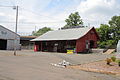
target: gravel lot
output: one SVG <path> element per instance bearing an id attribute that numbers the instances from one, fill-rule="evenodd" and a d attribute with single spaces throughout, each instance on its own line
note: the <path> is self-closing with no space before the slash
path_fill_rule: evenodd
<path id="1" fill-rule="evenodd" d="M 69 61 L 70 63 L 75 64 L 82 64 L 87 63 L 104 59 L 113 55 L 94 54 L 73 54 L 55 53 L 40 52 L 26 51 L 17 51 L 17 56 L 13 56 L 13 51 L 0 51 L 0 80 L 120 80 L 120 76 L 118 75 L 110 75 L 97 73 L 81 71 L 82 70 L 69 69 L 56 67 L 51 65 L 51 63 L 58 63 L 63 60 Z"/>

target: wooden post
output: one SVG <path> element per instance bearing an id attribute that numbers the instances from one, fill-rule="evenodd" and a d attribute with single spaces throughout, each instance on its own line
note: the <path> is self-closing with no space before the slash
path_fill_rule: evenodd
<path id="1" fill-rule="evenodd" d="M 41 52 L 42 50 L 42 41 L 41 43 Z"/>
<path id="2" fill-rule="evenodd" d="M 66 40 L 66 47 L 68 43 L 67 42 Z"/>
<path id="3" fill-rule="evenodd" d="M 44 47 L 45 45 L 45 51 L 46 53 L 48 49 L 47 46 L 47 42 L 46 40 Z"/>
<path id="4" fill-rule="evenodd" d="M 68 44 L 66 39 L 66 41 L 66 53 L 67 51 L 67 46 Z"/>
<path id="5" fill-rule="evenodd" d="M 75 52 L 77 53 L 78 48 L 77 44 L 78 46 L 78 40 L 76 40 L 76 48 L 75 46 L 76 50 Z"/>

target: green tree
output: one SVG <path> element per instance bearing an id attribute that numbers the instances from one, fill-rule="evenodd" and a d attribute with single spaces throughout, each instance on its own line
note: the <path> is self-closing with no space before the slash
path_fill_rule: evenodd
<path id="1" fill-rule="evenodd" d="M 111 31 L 109 25 L 105 24 L 101 24 L 100 26 L 101 27 L 96 29 L 99 34 L 100 38 L 100 41 L 105 41 L 110 40 L 111 36 Z"/>
<path id="2" fill-rule="evenodd" d="M 99 46 L 103 48 L 107 47 L 105 46 L 110 46 L 114 48 L 115 48 L 118 41 L 119 39 L 120 41 L 120 16 L 114 16 L 110 19 L 112 20 L 109 20 L 108 24 L 109 22 L 109 25 L 105 24 L 101 24 L 100 26 L 101 27 L 97 29 L 97 33 L 98 32 L 100 37 L 100 41 L 98 43 Z"/>
<path id="3" fill-rule="evenodd" d="M 114 41 L 115 39 L 115 43 L 116 45 L 119 39 L 120 41 L 120 16 L 113 16 L 109 22 L 110 28 L 111 28 L 111 32 L 113 39 Z"/>
<path id="4" fill-rule="evenodd" d="M 114 41 L 110 39 L 112 39 L 111 36 L 111 30 L 109 26 L 110 25 L 105 24 L 101 24 L 100 26 L 101 27 L 96 29 L 100 37 L 100 41 L 98 43 L 99 47 L 102 48 L 107 48 L 112 46 L 114 42 L 112 42 Z"/>
<path id="5" fill-rule="evenodd" d="M 68 19 L 65 20 L 65 21 L 67 24 L 61 29 L 68 28 L 75 26 L 79 26 L 83 25 L 83 22 L 78 12 L 74 12 L 76 13 L 71 13 L 68 18 Z"/>
<path id="6" fill-rule="evenodd" d="M 39 36 L 49 31 L 52 31 L 52 29 L 47 27 L 44 27 L 40 29 L 36 32 L 31 33 L 35 36 Z"/>

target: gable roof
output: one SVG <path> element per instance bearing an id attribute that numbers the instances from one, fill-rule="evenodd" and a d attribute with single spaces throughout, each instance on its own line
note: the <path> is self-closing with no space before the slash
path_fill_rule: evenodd
<path id="1" fill-rule="evenodd" d="M 12 33 L 17 35 L 20 36 L 20 35 L 7 28 L 1 25 L 0 26 L 1 27 L 10 32 L 12 32 Z"/>
<path id="2" fill-rule="evenodd" d="M 45 41 L 58 40 L 76 40 L 82 37 L 86 34 L 93 28 L 95 27 L 85 27 L 83 28 L 79 28 L 69 29 L 59 30 L 46 32 L 46 33 L 30 41 Z"/>

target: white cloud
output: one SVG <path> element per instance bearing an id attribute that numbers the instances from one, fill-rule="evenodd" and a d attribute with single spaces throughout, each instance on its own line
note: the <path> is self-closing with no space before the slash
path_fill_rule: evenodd
<path id="1" fill-rule="evenodd" d="M 58 29 L 59 27 L 63 27 L 65 24 L 64 20 L 69 16 L 69 14 L 74 12 L 77 11 L 81 14 L 80 15 L 84 21 L 86 25 L 89 23 L 92 25 L 90 26 L 97 26 L 102 23 L 106 23 L 106 20 L 109 20 L 112 16 L 117 14 L 120 10 L 120 7 L 118 2 L 117 4 L 117 0 L 81 0 L 81 2 L 78 0 L 73 0 L 73 3 L 75 3 L 68 6 L 65 6 L 64 12 L 63 10 L 59 11 L 59 8 L 61 8 L 61 5 L 55 7 L 58 7 L 51 10 L 47 11 L 45 7 L 49 5 L 47 4 L 50 4 L 52 0 L 20 0 L 16 0 L 17 3 L 14 4 L 18 4 L 20 6 L 19 11 L 19 19 L 18 28 L 18 32 L 22 33 L 23 32 L 28 33 L 33 31 L 34 29 L 35 31 L 35 26 L 37 26 L 37 31 L 39 28 L 46 27 L 44 26 L 50 27 L 54 29 Z M 0 21 L 4 20 L 9 21 L 13 21 L 15 22 L 15 10 L 12 9 L 10 10 L 6 8 L 4 9 L 0 9 L 0 16 L 1 20 Z M 15 25 L 15 23 L 2 23 L 6 27 L 14 31 Z M 26 23 L 31 22 L 35 24 L 26 24 Z M 21 24 L 21 23 L 25 23 L 25 24 Z"/>
<path id="2" fill-rule="evenodd" d="M 5 16 L 5 13 L 0 12 L 0 16 Z"/>
<path id="3" fill-rule="evenodd" d="M 83 0 L 77 8 L 77 12 L 78 10 L 83 19 L 86 24 L 89 23 L 93 26 L 99 26 L 99 24 L 104 23 L 106 23 L 112 16 L 117 15 L 118 11 L 119 13 L 120 8 L 119 3 L 118 5 L 117 0 L 85 0 L 84 2 Z"/>
<path id="4" fill-rule="evenodd" d="M 48 27 L 50 27 L 54 29 L 57 29 L 64 26 L 65 24 L 64 20 L 66 19 L 71 12 L 71 10 L 74 10 L 76 5 L 72 6 L 74 5 L 68 6 L 70 7 L 66 6 L 65 7 L 65 11 L 60 11 L 58 10 L 62 7 L 59 5 L 60 6 L 55 5 L 57 6 L 52 10 L 47 11 L 45 7 L 48 6 L 48 7 L 51 6 L 50 4 L 52 0 L 28 0 L 30 1 L 26 0 L 14 0 L 17 1 L 13 3 L 16 5 L 19 5 L 19 16 L 18 20 L 19 18 L 18 27 L 18 32 L 22 33 L 23 32 L 27 33 L 29 32 L 33 32 L 31 31 L 35 30 L 35 26 L 37 26 L 37 29 L 47 26 Z M 3 10 L 0 11 L 6 14 L 5 16 L 4 14 L 4 17 L 5 19 L 2 18 L 1 21 L 3 20 L 4 21 L 10 21 L 15 22 L 15 10 L 8 10 L 6 7 L 6 10 L 1 9 Z M 15 25 L 15 23 L 3 23 L 1 24 L 6 26 L 4 27 L 6 27 L 14 31 Z M 33 24 L 27 24 L 30 22 L 35 23 Z M 77 0 L 73 0 L 75 1 Z"/>

